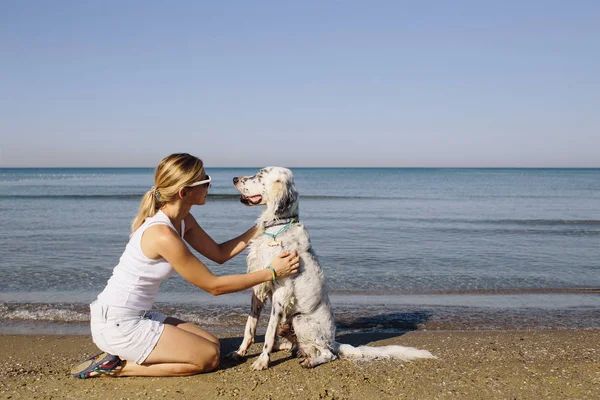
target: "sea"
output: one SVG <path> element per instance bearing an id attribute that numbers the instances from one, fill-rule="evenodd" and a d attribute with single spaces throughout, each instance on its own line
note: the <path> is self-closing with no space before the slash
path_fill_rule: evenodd
<path id="1" fill-rule="evenodd" d="M 291 168 L 300 197 L 300 218 L 307 228 L 325 274 L 339 332 L 398 332 L 410 330 L 481 330 L 600 329 L 600 169 L 321 168 Z M 152 168 L 1 168 L 0 179 L 0 334 L 89 334 L 89 304 L 102 291 L 128 241 L 130 224 L 137 212 L 142 195 L 154 184 Z M 215 333 L 242 334 L 250 302 L 250 291 L 214 297 L 175 275 L 162 283 L 155 308 L 163 313 L 187 320 Z M 214 179 L 205 205 L 191 209 L 201 226 L 219 243 L 230 239 L 250 228 L 262 209 L 242 205 L 231 178 L 255 174 L 259 168 L 213 168 L 206 171 Z M 220 266 L 196 254 L 217 275 L 245 273 L 246 258 L 244 253 Z M 265 310 L 260 326 L 264 330 L 269 309 Z"/>

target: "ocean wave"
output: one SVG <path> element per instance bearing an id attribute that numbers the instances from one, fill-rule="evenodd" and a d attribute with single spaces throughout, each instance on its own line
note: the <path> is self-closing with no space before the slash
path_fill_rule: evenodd
<path id="1" fill-rule="evenodd" d="M 0 320 L 13 321 L 24 321 L 66 323 L 81 323 L 90 321 L 89 305 L 85 303 L 0 303 Z M 221 306 L 217 307 L 211 306 L 206 307 L 186 304 L 180 305 L 162 304 L 157 306 L 157 310 L 171 316 L 193 323 L 204 326 L 217 326 L 221 327 L 242 326 L 246 322 L 248 306 Z"/>
<path id="2" fill-rule="evenodd" d="M 96 179 L 100 178 L 104 179 L 108 177 L 113 177 L 112 175 L 100 174 L 77 175 L 69 174 L 38 174 L 36 175 L 23 176 L 17 175 L 0 175 L 0 183 L 16 184 L 36 182 L 45 183 L 55 181 L 61 182 L 62 181 L 74 181 Z"/>
<path id="3" fill-rule="evenodd" d="M 125 200 L 134 199 L 139 200 L 145 193 L 127 193 L 125 194 L 69 194 L 47 195 L 21 195 L 17 194 L 13 195 L 0 195 L 0 199 L 23 200 L 99 200 Z M 212 199 L 221 200 L 239 200 L 240 195 L 228 194 L 209 194 L 208 197 Z"/>
<path id="4" fill-rule="evenodd" d="M 63 322 L 82 322 L 89 321 L 89 309 L 87 305 L 60 305 L 44 303 L 0 303 L 0 320 L 17 320 L 40 321 Z"/>
<path id="5" fill-rule="evenodd" d="M 358 304 L 334 304 L 334 315 L 338 333 L 343 334 L 359 332 L 398 332 L 410 330 L 456 330 L 505 329 L 514 330 L 534 328 L 564 329 L 600 327 L 600 317 L 595 306 L 576 305 L 572 300 L 568 305 L 561 304 L 562 298 L 555 299 L 556 307 L 532 306 L 528 303 L 510 307 L 491 307 L 479 304 L 478 300 L 471 304 L 435 303 L 425 304 L 400 302 L 374 301 L 370 298 L 371 302 Z M 41 333 L 63 332 L 71 330 L 78 334 L 89 334 L 89 328 L 81 328 L 89 325 L 89 313 L 87 304 L 44 304 L 0 303 L 0 333 L 31 333 L 34 327 Z M 165 314 L 199 325 L 213 332 L 230 332 L 242 335 L 249 306 L 234 306 L 222 305 L 217 307 L 183 304 L 159 304 L 154 309 Z M 264 334 L 269 319 L 270 309 L 268 304 L 259 323 L 258 334 Z"/>
<path id="6" fill-rule="evenodd" d="M 444 306 L 486 308 L 491 304 L 500 309 L 521 309 L 525 303 L 529 308 L 535 302 L 541 302 L 550 309 L 571 308 L 575 305 L 577 309 L 596 309 L 599 300 L 600 286 L 586 288 L 527 288 L 476 290 L 458 290 L 416 291 L 400 293 L 386 292 L 330 290 L 332 303 L 340 321 L 372 315 L 382 308 L 391 308 L 397 310 L 408 307 L 440 307 Z M 245 325 L 249 309 L 249 299 L 242 299 L 239 303 L 231 304 L 205 303 L 201 301 L 188 303 L 156 302 L 155 309 L 165 314 L 203 326 L 229 327 Z M 1 302 L 0 307 L 0 320 L 51 322 L 89 322 L 89 303 L 69 302 L 58 303 L 38 302 Z M 262 314 L 269 315 L 270 305 L 269 303 Z"/>
<path id="7" fill-rule="evenodd" d="M 487 229 L 475 229 L 471 227 L 459 228 L 444 228 L 442 227 L 437 229 L 438 233 L 451 234 L 463 234 L 467 233 L 471 235 L 529 235 L 581 237 L 600 236 L 600 230 L 572 229 L 546 229 L 539 227 L 535 229 L 532 227 L 516 228 L 512 229 L 505 227 L 495 227 Z"/>
<path id="8" fill-rule="evenodd" d="M 62 194 L 50 195 L 46 194 L 42 195 L 30 194 L 14 194 L 0 195 L 0 199 L 15 200 L 99 200 L 125 200 L 134 199 L 139 200 L 145 193 L 126 193 L 124 194 Z M 350 199 L 363 199 L 367 200 L 388 199 L 395 199 L 397 198 L 374 197 L 350 196 L 311 195 L 302 196 L 303 199 L 329 199 L 333 200 Z M 214 200 L 232 200 L 239 201 L 240 195 L 238 194 L 212 194 L 208 193 L 208 198 Z"/>
<path id="9" fill-rule="evenodd" d="M 502 288 L 482 289 L 442 289 L 420 290 L 408 290 L 400 292 L 386 291 L 352 290 L 329 290 L 330 295 L 353 296 L 384 296 L 417 295 L 439 296 L 446 295 L 496 295 L 500 296 L 505 295 L 527 295 L 542 294 L 546 295 L 561 294 L 600 294 L 600 287 L 567 287 L 563 288 L 557 287 L 533 287 L 511 288 L 500 287 Z"/>
<path id="10" fill-rule="evenodd" d="M 600 226 L 600 220 L 592 219 L 509 219 L 471 219 L 449 218 L 404 218 L 400 217 L 395 220 L 410 222 L 436 223 L 455 224 L 493 225 L 509 225 L 532 226 L 579 226 L 583 225 Z M 389 219 L 389 216 L 379 217 L 382 218 Z"/>
<path id="11" fill-rule="evenodd" d="M 525 225 L 548 226 L 581 225 L 600 225 L 600 220 L 586 219 L 576 220 L 578 219 L 501 219 L 497 220 L 478 220 L 473 222 L 488 224 L 487 223 L 508 225 L 512 224 L 517 225 Z"/>

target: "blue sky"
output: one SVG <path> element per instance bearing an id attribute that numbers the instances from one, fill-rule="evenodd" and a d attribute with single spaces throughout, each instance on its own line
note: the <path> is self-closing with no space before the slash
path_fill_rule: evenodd
<path id="1" fill-rule="evenodd" d="M 314 166 L 573 167 L 600 167 L 600 1 L 517 1 L 318 1 L 189 1 L 168 2 L 150 1 L 29 1 L 0 3 L 0 166 L 155 166 L 164 155 L 183 151 L 198 155 L 209 167 L 282 165 L 290 167 Z"/>

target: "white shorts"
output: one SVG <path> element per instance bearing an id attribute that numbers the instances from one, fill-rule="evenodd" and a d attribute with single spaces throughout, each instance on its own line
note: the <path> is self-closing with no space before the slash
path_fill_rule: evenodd
<path id="1" fill-rule="evenodd" d="M 156 311 L 140 311 L 124 307 L 110 306 L 97 300 L 90 304 L 91 318 L 91 330 L 93 341 L 97 346 L 101 350 L 124 359 L 140 364 L 144 362 L 156 345 L 164 329 L 164 322 L 167 317 Z"/>

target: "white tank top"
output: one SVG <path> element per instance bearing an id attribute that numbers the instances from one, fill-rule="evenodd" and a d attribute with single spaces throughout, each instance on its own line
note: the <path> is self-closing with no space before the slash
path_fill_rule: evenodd
<path id="1" fill-rule="evenodd" d="M 151 310 L 161 282 L 169 277 L 175 272 L 172 266 L 163 258 L 154 260 L 145 256 L 141 248 L 141 239 L 144 232 L 148 227 L 159 224 L 168 226 L 177 231 L 170 220 L 160 209 L 155 216 L 147 218 L 144 222 L 132 235 L 121 258 L 105 288 L 97 297 L 103 304 L 131 308 L 137 310 Z M 182 219 L 181 230 L 182 238 L 186 228 Z"/>

